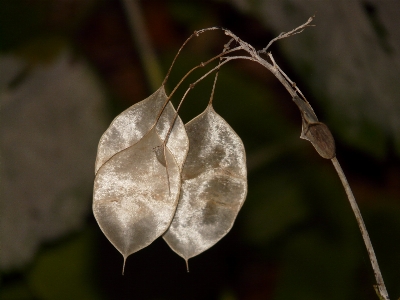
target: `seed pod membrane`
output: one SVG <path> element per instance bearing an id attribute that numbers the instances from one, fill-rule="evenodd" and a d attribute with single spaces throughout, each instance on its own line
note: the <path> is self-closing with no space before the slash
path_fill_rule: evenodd
<path id="1" fill-rule="evenodd" d="M 247 175 L 245 153 L 242 141 L 225 120 L 214 111 L 210 104 L 204 112 L 192 120 L 185 126 L 189 137 L 190 149 L 182 171 L 182 184 L 181 193 L 177 210 L 170 227 L 163 237 L 168 244 L 175 252 L 186 260 L 201 253 L 212 246 L 228 233 L 245 199 L 247 192 Z"/>
<path id="2" fill-rule="evenodd" d="M 163 143 L 154 128 L 139 141 L 139 142 L 115 155 L 102 166 L 97 172 L 94 184 L 93 207 L 94 215 L 102 231 L 123 256 L 125 260 L 131 254 L 147 246 L 164 233 L 170 225 L 176 209 L 181 184 L 179 167 L 170 151 L 165 147 L 165 159 L 168 170 L 168 177 L 165 166 L 158 159 L 153 149 Z"/>
<path id="3" fill-rule="evenodd" d="M 172 123 L 176 112 L 171 103 L 169 101 L 157 123 L 157 117 L 166 101 L 167 96 L 163 85 L 158 90 L 146 99 L 131 106 L 116 117 L 102 136 L 99 142 L 95 166 L 95 173 L 97 173 L 98 169 L 109 159 L 114 155 L 119 152 L 138 142 L 155 125 L 158 134 L 163 141 Z M 182 166 L 187 154 L 188 148 L 188 141 L 184 125 L 178 116 L 175 122 L 170 136 L 168 140 L 167 146 L 176 158 L 178 164 Z"/>

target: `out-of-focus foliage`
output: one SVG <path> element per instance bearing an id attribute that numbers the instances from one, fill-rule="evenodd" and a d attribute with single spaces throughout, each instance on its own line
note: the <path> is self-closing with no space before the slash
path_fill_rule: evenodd
<path id="1" fill-rule="evenodd" d="M 64 239 L 62 244 L 50 246 L 45 250 L 41 252 L 26 273 L 24 280 L 16 284 L 3 287 L 0 294 L 0 299 L 16 300 L 27 299 L 41 299 L 45 300 L 66 299 L 86 299 L 95 300 L 104 299 L 101 294 L 98 288 L 95 274 L 97 269 L 95 262 L 97 260 L 96 249 L 96 228 L 94 226 L 83 229 L 79 234 L 75 234 Z"/>
<path id="2" fill-rule="evenodd" d="M 41 243 L 82 227 L 84 218 L 88 213 L 90 205 L 86 198 L 90 196 L 91 189 L 88 185 L 93 179 L 93 152 L 96 148 L 97 140 L 103 127 L 101 110 L 104 106 L 104 97 L 98 84 L 83 62 L 71 62 L 71 54 L 66 50 L 48 64 L 39 64 L 21 75 L 21 67 L 18 75 L 25 76 L 15 83 L 16 77 L 9 79 L 14 80 L 14 85 L 4 85 L 1 94 L 0 121 L 1 161 L 0 168 L 1 180 L 0 201 L 0 239 L 2 246 L 0 254 L 0 267 L 4 269 L 18 268 L 29 263 Z M 17 58 L 3 57 L 3 65 L 9 64 Z M 25 61 L 17 59 L 17 65 L 22 65 Z"/>

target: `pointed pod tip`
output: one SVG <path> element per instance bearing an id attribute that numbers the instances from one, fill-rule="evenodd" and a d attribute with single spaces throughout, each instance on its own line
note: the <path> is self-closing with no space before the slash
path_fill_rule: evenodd
<path id="1" fill-rule="evenodd" d="M 188 259 L 185 258 L 186 267 L 188 274 L 189 272 L 189 270 Z"/>
<path id="2" fill-rule="evenodd" d="M 124 255 L 123 258 L 123 262 L 122 275 L 124 275 L 124 271 L 127 257 Z"/>

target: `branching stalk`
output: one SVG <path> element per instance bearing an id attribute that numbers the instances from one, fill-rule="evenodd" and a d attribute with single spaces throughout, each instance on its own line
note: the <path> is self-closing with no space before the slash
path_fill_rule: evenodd
<path id="1" fill-rule="evenodd" d="M 316 25 L 310 25 L 310 24 L 313 20 L 315 16 L 308 18 L 307 22 L 292 30 L 288 32 L 287 33 L 283 32 L 277 37 L 271 40 L 267 46 L 258 52 L 259 53 L 267 53 L 268 48 L 276 41 L 280 39 L 286 38 L 291 36 L 297 34 L 301 33 L 306 27 L 314 26 Z"/>
<path id="2" fill-rule="evenodd" d="M 244 59 L 256 62 L 269 70 L 283 85 L 292 97 L 293 100 L 299 108 L 302 115 L 303 127 L 301 138 L 309 140 L 314 146 L 320 155 L 331 160 L 343 185 L 352 209 L 354 213 L 366 247 L 368 252 L 377 283 L 374 287 L 380 299 L 389 300 L 389 298 L 377 260 L 374 250 L 357 204 L 353 194 L 342 169 L 336 157 L 333 138 L 327 126 L 323 123 L 319 122 L 311 106 L 295 83 L 282 71 L 275 61 L 271 53 L 266 52 L 273 42 L 300 33 L 307 27 L 314 26 L 310 24 L 314 17 L 310 17 L 305 23 L 294 29 L 286 33 L 282 33 L 277 37 L 270 41 L 268 45 L 260 51 L 256 51 L 253 46 L 243 41 L 229 30 L 217 27 L 211 27 L 197 31 L 190 36 L 184 43 L 175 58 L 174 62 L 184 46 L 192 37 L 211 30 L 223 30 L 225 34 L 231 38 L 220 54 L 203 63 L 193 68 L 184 76 L 171 93 L 163 108 L 163 110 L 170 98 L 186 78 L 195 70 L 206 65 L 218 58 L 221 58 L 219 64 L 207 72 L 197 80 L 190 85 L 184 94 L 177 108 L 177 112 L 164 142 L 165 144 L 171 132 L 179 110 L 188 92 L 194 88 L 196 84 L 212 73 L 217 72 L 210 101 L 211 104 L 218 72 L 221 66 L 232 60 Z M 244 50 L 249 55 L 235 56 L 229 56 L 228 54 L 239 50 Z M 268 53 L 272 64 L 263 59 L 260 54 Z M 230 49 L 230 45 L 235 42 L 239 45 L 234 48 Z M 165 79 L 163 85 L 168 77 L 172 67 L 172 65 Z M 328 157 L 323 155 L 325 153 L 333 153 Z M 298 94 L 302 97 L 301 99 Z"/>
<path id="3" fill-rule="evenodd" d="M 246 56 L 230 56 L 222 59 L 225 59 L 221 62 L 215 67 L 210 70 L 197 80 L 191 84 L 190 83 L 189 87 L 184 94 L 177 108 L 175 117 L 174 118 L 172 122 L 169 130 L 164 141 L 165 144 L 171 132 L 174 124 L 178 116 L 178 112 L 183 102 L 190 90 L 191 90 L 201 81 L 214 72 L 218 71 L 221 66 L 230 61 L 240 59 L 245 59 L 249 60 L 254 61 L 254 59 L 250 57 Z M 217 58 L 216 56 L 212 59 Z"/>
<path id="4" fill-rule="evenodd" d="M 209 28 L 204 29 L 197 31 L 196 31 L 190 36 L 186 40 L 182 45 L 175 56 L 171 65 L 163 82 L 162 85 L 165 85 L 166 81 L 168 80 L 169 76 L 177 58 L 182 50 L 189 41 L 194 37 L 198 37 L 199 35 L 200 34 L 207 31 L 215 30 L 219 30 L 221 28 L 217 27 L 211 27 Z"/>

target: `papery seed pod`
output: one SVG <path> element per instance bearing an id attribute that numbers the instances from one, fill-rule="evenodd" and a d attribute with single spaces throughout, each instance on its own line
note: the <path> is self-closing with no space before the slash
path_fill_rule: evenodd
<path id="1" fill-rule="evenodd" d="M 97 173 L 98 169 L 109 159 L 118 152 L 123 150 L 136 143 L 156 124 L 157 133 L 163 141 L 170 127 L 175 116 L 176 112 L 171 103 L 169 101 L 157 123 L 157 117 L 161 110 L 167 99 L 163 84 L 158 90 L 146 99 L 131 106 L 116 117 L 102 136 L 99 142 L 95 166 L 95 173 Z M 187 154 L 188 148 L 188 141 L 184 125 L 179 117 L 175 121 L 171 134 L 168 139 L 167 146 L 175 157 L 179 166 L 182 166 Z"/>
<path id="2" fill-rule="evenodd" d="M 169 149 L 165 147 L 165 158 L 166 166 L 161 163 L 153 149 L 163 143 L 154 128 L 137 143 L 118 153 L 101 166 L 96 175 L 94 184 L 93 207 L 94 215 L 101 229 L 108 239 L 124 257 L 124 262 L 129 255 L 147 246 L 166 231 L 170 224 L 176 209 L 181 184 L 179 167 Z"/>
<path id="3" fill-rule="evenodd" d="M 180 188 L 180 171 L 186 157 L 189 146 L 185 128 L 180 118 L 176 118 L 174 125 L 171 129 L 172 123 L 176 116 L 176 112 L 170 102 L 162 110 L 168 99 L 163 85 L 156 92 L 146 99 L 132 106 L 116 117 L 101 138 L 99 143 L 95 169 L 96 173 L 93 196 L 93 213 L 100 227 L 105 235 L 124 257 L 124 266 L 127 256 L 145 247 L 166 231 L 173 218 L 177 205 Z M 164 143 L 166 134 L 171 131 L 166 144 Z"/>
<path id="4" fill-rule="evenodd" d="M 181 193 L 177 210 L 170 227 L 163 237 L 168 244 L 175 252 L 186 260 L 201 253 L 212 246 L 228 233 L 246 197 L 247 191 L 247 176 L 245 150 L 242 141 L 224 119 L 216 113 L 210 104 L 204 112 L 185 125 L 190 143 L 189 152 L 182 171 L 182 184 Z"/>

